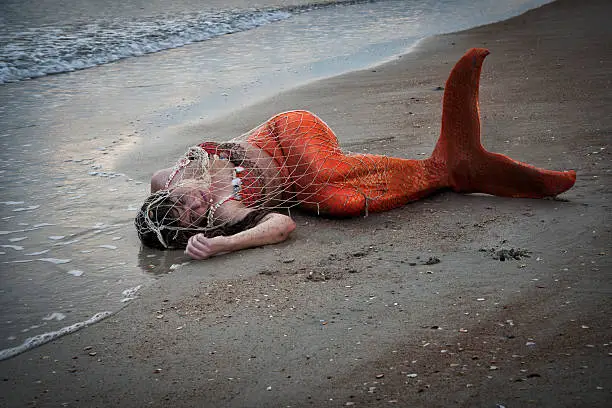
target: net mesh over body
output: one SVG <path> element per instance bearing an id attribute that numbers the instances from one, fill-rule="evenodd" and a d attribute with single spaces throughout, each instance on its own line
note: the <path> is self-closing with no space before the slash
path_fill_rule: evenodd
<path id="1" fill-rule="evenodd" d="M 190 148 L 170 173 L 166 187 L 152 195 L 145 203 L 137 220 L 140 235 L 153 231 L 164 247 L 169 247 L 168 243 L 200 231 L 210 236 L 227 233 L 225 226 L 232 221 L 220 215 L 218 208 L 230 200 L 240 201 L 246 207 L 255 209 L 278 210 L 295 207 L 321 215 L 348 217 L 389 210 L 420 198 L 446 185 L 442 165 L 431 160 L 412 160 L 369 154 L 355 154 L 342 151 L 334 133 L 324 121 L 308 111 L 291 111 L 276 115 L 255 129 L 225 143 L 204 142 Z M 180 219 L 181 198 L 170 192 L 180 187 L 195 184 L 198 188 L 227 192 L 221 199 L 211 203 L 205 216 L 190 219 L 187 223 Z"/>
<path id="2" fill-rule="evenodd" d="M 278 176 L 287 181 L 284 191 L 289 193 L 290 200 L 287 204 L 299 205 L 303 209 L 330 216 L 352 216 L 389 210 L 421 197 L 429 191 L 443 186 L 442 172 L 426 161 L 395 158 L 379 155 L 346 153 L 342 151 L 332 130 L 319 118 L 313 114 L 305 111 L 292 111 L 277 115 L 250 133 L 246 138 L 248 143 L 259 148 L 272 157 L 280 170 Z"/>
<path id="3" fill-rule="evenodd" d="M 431 157 L 423 160 L 404 159 L 370 154 L 355 154 L 342 151 L 332 130 L 318 117 L 308 111 L 292 111 L 278 114 L 253 130 L 226 143 L 204 142 L 191 148 L 169 173 L 165 188 L 152 194 L 145 202 L 135 220 L 140 237 L 147 245 L 165 248 L 185 245 L 188 238 L 199 231 L 208 236 L 229 235 L 252 226 L 261 220 L 266 210 L 287 209 L 297 206 L 310 212 L 332 216 L 348 217 L 389 210 L 426 196 L 437 190 L 448 187 L 460 192 L 478 192 L 501 196 L 538 198 L 557 195 L 573 186 L 576 176 L 574 171 L 560 172 L 540 169 L 496 153 L 487 152 L 481 144 L 478 93 L 481 66 L 489 51 L 482 49 L 472 49 L 467 52 L 454 67 L 446 83 L 444 98 L 441 135 Z M 253 210 L 239 223 L 222 206 L 229 201 L 236 201 Z"/>

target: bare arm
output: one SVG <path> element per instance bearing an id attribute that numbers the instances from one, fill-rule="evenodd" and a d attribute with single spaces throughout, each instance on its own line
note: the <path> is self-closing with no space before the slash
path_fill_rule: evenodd
<path id="1" fill-rule="evenodd" d="M 278 243 L 286 240 L 291 232 L 295 229 L 296 225 L 294 221 L 289 217 L 285 215 L 276 213 L 270 213 L 263 218 L 258 224 L 251 228 L 230 236 L 220 236 L 212 238 L 207 238 L 202 234 L 198 234 L 190 238 L 185 253 L 194 259 L 206 259 L 217 254 L 235 251 L 248 248 Z"/>

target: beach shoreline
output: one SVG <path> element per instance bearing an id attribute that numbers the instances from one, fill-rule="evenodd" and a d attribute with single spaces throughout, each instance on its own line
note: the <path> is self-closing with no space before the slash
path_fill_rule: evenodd
<path id="1" fill-rule="evenodd" d="M 240 110 L 214 122 L 187 125 L 179 129 L 181 141 L 198 140 L 202 134 L 239 135 L 281 110 L 306 109 L 315 112 L 335 130 L 341 143 L 347 150 L 420 158 L 430 153 L 438 137 L 443 85 L 453 65 L 468 47 L 489 47 L 480 87 L 483 142 L 486 148 L 544 168 L 578 170 L 578 183 L 558 200 L 524 200 L 444 193 L 390 212 L 357 219 L 337 220 L 294 214 L 299 229 L 284 243 L 183 265 L 139 292 L 140 298 L 102 322 L 0 363 L 2 373 L 1 406 L 201 406 L 205 407 L 408 406 L 605 406 L 612 389 L 609 310 L 612 290 L 610 275 L 610 159 L 612 90 L 610 85 L 612 30 L 606 20 L 612 10 L 608 1 L 592 0 L 582 2 L 558 1 L 507 21 L 423 40 L 414 51 L 385 64 L 311 83 Z M 495 254 L 510 248 L 528 250 L 531 256 L 501 262 Z M 152 169 L 120 164 L 144 180 Z"/>

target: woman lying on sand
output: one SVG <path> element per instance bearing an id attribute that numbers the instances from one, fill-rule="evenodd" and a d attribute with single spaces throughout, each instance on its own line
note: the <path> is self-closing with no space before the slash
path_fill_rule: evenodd
<path id="1" fill-rule="evenodd" d="M 151 179 L 151 196 L 147 198 L 135 220 L 139 236 L 145 245 L 158 248 L 186 248 L 185 253 L 195 259 L 205 259 L 217 254 L 284 241 L 296 227 L 291 217 L 273 211 L 295 206 L 308 211 L 330 216 L 347 217 L 389 210 L 447 188 L 464 193 L 485 193 L 499 196 L 537 198 L 556 196 L 572 187 L 577 176 L 574 171 L 557 172 L 537 168 L 485 150 L 480 143 L 480 126 L 478 102 L 479 81 L 482 64 L 489 52 L 485 49 L 470 49 L 456 64 L 447 81 L 444 96 L 441 135 L 431 156 L 423 161 L 366 154 L 343 154 L 333 131 L 320 119 L 307 111 L 292 111 L 278 114 L 250 132 L 227 143 L 206 142 L 190 148 L 174 167 L 156 172 Z"/>

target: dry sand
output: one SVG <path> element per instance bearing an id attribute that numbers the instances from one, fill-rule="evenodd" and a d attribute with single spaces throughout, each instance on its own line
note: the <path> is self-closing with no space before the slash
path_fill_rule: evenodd
<path id="1" fill-rule="evenodd" d="M 350 220 L 331 220 L 294 214 L 299 227 L 288 242 L 184 265 L 142 292 L 139 300 L 104 322 L 1 363 L 1 406 L 341 407 L 415 406 L 432 407 L 606 406 L 612 390 L 611 360 L 610 179 L 612 36 L 612 4 L 606 0 L 560 1 L 505 22 L 426 40 L 417 51 L 382 66 L 314 83 L 234 114 L 213 126 L 187 126 L 180 137 L 192 138 L 204 131 L 239 134 L 280 110 L 303 108 L 316 112 L 335 129 L 343 145 L 351 150 L 415 157 L 430 152 L 439 132 L 441 90 L 452 64 L 470 47 L 488 47 L 492 53 L 485 62 L 481 94 L 484 144 L 487 148 L 542 167 L 578 170 L 578 184 L 558 200 L 527 200 L 444 193 L 391 212 Z M 498 250 L 528 250 L 530 257 L 500 261 Z M 167 254 L 168 262 L 187 261 L 177 252 Z"/>

